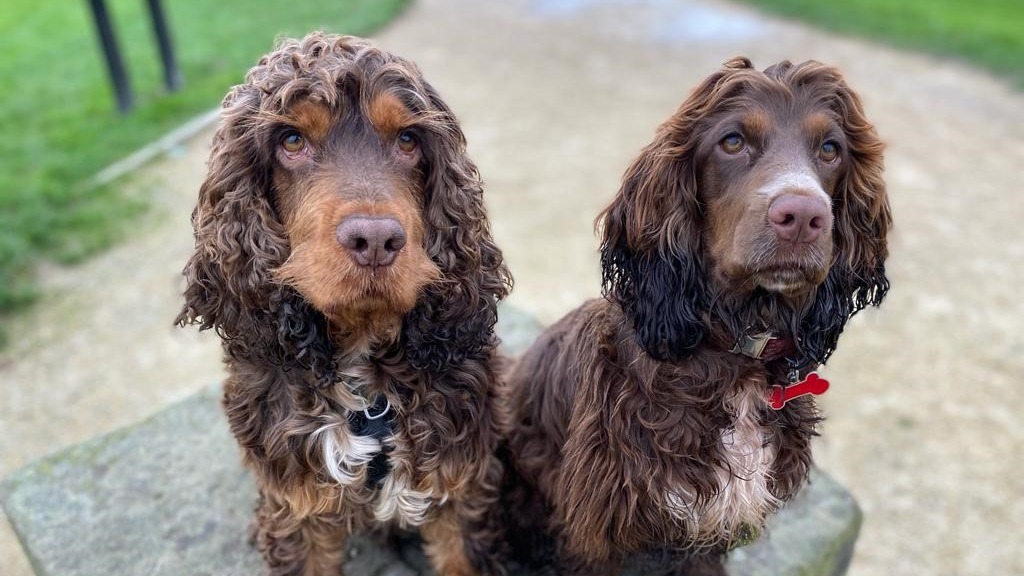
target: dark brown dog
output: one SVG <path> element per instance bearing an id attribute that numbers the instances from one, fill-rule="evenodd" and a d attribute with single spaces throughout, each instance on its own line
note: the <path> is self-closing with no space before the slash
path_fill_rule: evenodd
<path id="1" fill-rule="evenodd" d="M 213 329 L 222 337 L 228 371 L 223 407 L 261 491 L 256 540 L 274 574 L 339 574 L 346 537 L 354 531 L 385 525 L 420 527 L 428 554 L 438 574 L 459 576 L 498 571 L 490 557 L 493 534 L 478 527 L 495 498 L 502 467 L 493 455 L 497 435 L 493 413 L 496 303 L 510 288 L 510 278 L 490 235 L 477 170 L 466 155 L 464 136 L 450 110 L 413 64 L 358 39 L 315 33 L 300 41 L 285 41 L 248 73 L 246 82 L 229 92 L 193 219 L 197 248 L 186 268 L 186 304 L 177 322 Z"/>
<path id="2" fill-rule="evenodd" d="M 879 305 L 889 287 L 884 271 L 890 215 L 882 175 L 882 144 L 838 70 L 815 62 L 778 64 L 760 73 L 740 57 L 706 79 L 665 124 L 628 170 L 620 192 L 599 219 L 603 229 L 602 262 L 606 299 L 587 302 L 545 332 L 511 372 L 507 399 L 511 456 L 520 475 L 539 491 L 550 510 L 550 527 L 559 539 L 565 572 L 590 575 L 612 572 L 625 555 L 646 549 L 671 548 L 683 573 L 722 573 L 721 553 L 761 529 L 764 519 L 803 484 L 811 461 L 810 442 L 819 419 L 811 397 L 799 397 L 776 411 L 768 403 L 769 387 L 790 385 L 827 360 L 848 318 L 868 305 Z"/>

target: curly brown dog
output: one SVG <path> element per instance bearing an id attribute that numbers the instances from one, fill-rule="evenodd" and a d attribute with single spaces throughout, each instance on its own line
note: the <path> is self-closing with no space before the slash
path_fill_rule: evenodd
<path id="1" fill-rule="evenodd" d="M 810 443 L 819 419 L 812 397 L 786 398 L 822 381 L 807 375 L 828 359 L 849 317 L 869 305 L 879 305 L 889 288 L 884 269 L 891 218 L 882 175 L 882 146 L 860 103 L 836 69 L 812 61 L 795 66 L 786 61 L 758 73 L 747 59 L 736 58 L 705 80 L 665 123 L 627 171 L 620 192 L 598 219 L 603 231 L 601 254 L 605 299 L 587 302 L 547 330 L 511 371 L 508 386 L 510 452 L 518 473 L 537 489 L 550 510 L 549 526 L 558 539 L 565 573 L 593 575 L 612 572 L 626 555 L 643 550 L 668 548 L 680 573 L 722 574 L 723 551 L 757 533 L 769 513 L 793 495 L 806 479 L 811 458 Z"/>
<path id="2" fill-rule="evenodd" d="M 228 373 L 223 404 L 232 430 L 259 485 L 256 540 L 273 574 L 339 575 L 346 538 L 355 531 L 389 525 L 420 528 L 427 554 L 438 574 L 460 576 L 500 570 L 489 555 L 495 534 L 478 526 L 495 499 L 502 466 L 493 455 L 497 434 L 494 415 L 496 303 L 509 291 L 511 279 L 490 234 L 477 170 L 465 153 L 465 138 L 451 111 L 412 63 L 355 38 L 314 33 L 300 41 L 286 40 L 249 72 L 245 82 L 228 93 L 193 220 L 197 247 L 186 268 L 185 306 L 177 322 L 215 329 L 223 341 Z"/>

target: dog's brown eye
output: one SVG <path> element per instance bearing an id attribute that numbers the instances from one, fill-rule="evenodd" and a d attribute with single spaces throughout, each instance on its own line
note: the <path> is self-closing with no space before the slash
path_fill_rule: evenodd
<path id="1" fill-rule="evenodd" d="M 403 152 L 410 153 L 414 151 L 418 144 L 416 137 L 411 131 L 405 130 L 400 133 L 398 137 L 398 146 Z"/>
<path id="2" fill-rule="evenodd" d="M 838 158 L 839 152 L 839 147 L 834 141 L 827 141 L 821 145 L 819 152 L 819 157 L 823 162 L 828 163 L 834 162 Z"/>
<path id="3" fill-rule="evenodd" d="M 722 139 L 720 143 L 721 148 L 728 154 L 737 154 L 745 149 L 745 140 L 739 133 L 731 133 Z"/>
<path id="4" fill-rule="evenodd" d="M 281 140 L 281 145 L 288 153 L 296 153 L 302 150 L 305 146 L 305 141 L 303 137 L 299 132 L 293 130 L 285 133 Z"/>

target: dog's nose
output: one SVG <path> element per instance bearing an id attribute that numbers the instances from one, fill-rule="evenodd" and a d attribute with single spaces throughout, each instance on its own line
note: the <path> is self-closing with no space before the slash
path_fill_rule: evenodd
<path id="1" fill-rule="evenodd" d="M 773 201 L 768 210 L 768 218 L 777 235 L 783 240 L 796 243 L 807 243 L 814 242 L 823 232 L 831 230 L 832 222 L 832 215 L 826 203 L 818 198 L 794 194 L 783 194 Z"/>
<path id="2" fill-rule="evenodd" d="M 350 252 L 357 263 L 363 266 L 377 267 L 390 265 L 406 243 L 406 232 L 398 221 L 388 217 L 351 216 L 342 221 L 336 229 L 336 236 L 339 243 Z"/>

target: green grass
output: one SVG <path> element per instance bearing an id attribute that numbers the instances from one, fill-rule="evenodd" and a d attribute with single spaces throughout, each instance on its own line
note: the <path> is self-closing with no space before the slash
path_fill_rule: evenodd
<path id="1" fill-rule="evenodd" d="M 834 1 L 808 0 L 744 0 L 749 3 L 787 16 L 796 18 L 836 31 L 864 36 L 898 46 L 961 59 L 1007 77 L 1012 84 L 1024 89 L 1024 0 L 856 0 Z"/>
<path id="2" fill-rule="evenodd" d="M 162 85 L 162 70 L 143 0 L 106 0 L 136 96 L 136 110 L 124 116 L 118 114 L 87 1 L 5 0 L 0 18 L 0 115 L 4 120 L 0 149 L 0 320 L 34 299 L 33 266 L 44 259 L 71 263 L 114 242 L 145 207 L 145 201 L 131 199 L 114 186 L 88 188 L 85 183 L 100 170 L 192 117 L 217 105 L 229 87 L 240 82 L 246 72 L 280 35 L 300 36 L 314 29 L 361 35 L 368 34 L 393 18 L 410 0 L 332 0 L 328 1 L 176 0 L 163 2 L 185 86 L 178 92 L 167 94 Z"/>

